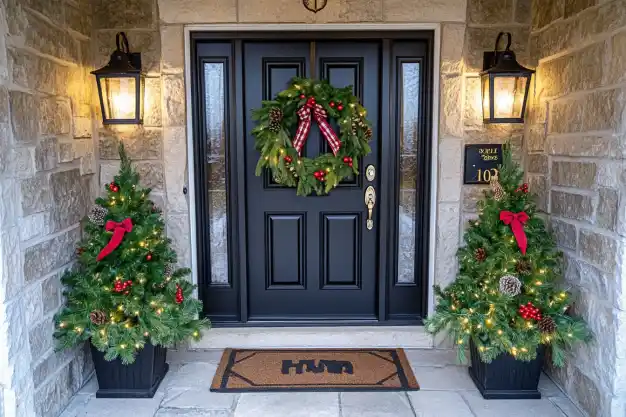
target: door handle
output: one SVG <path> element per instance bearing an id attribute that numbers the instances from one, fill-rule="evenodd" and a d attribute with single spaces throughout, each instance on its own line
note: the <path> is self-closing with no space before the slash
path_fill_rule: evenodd
<path id="1" fill-rule="evenodd" d="M 368 212 L 368 218 L 367 216 L 366 226 L 368 230 L 372 230 L 374 225 L 373 216 L 373 210 L 376 203 L 376 194 L 375 190 L 373 186 L 367 186 L 365 193 L 365 204 L 367 208 Z"/>

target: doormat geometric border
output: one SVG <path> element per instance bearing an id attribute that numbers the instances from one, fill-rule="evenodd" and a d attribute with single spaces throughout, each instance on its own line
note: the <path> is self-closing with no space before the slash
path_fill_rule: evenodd
<path id="1" fill-rule="evenodd" d="M 297 391 L 414 391 L 420 389 L 403 349 L 225 349 L 210 388 L 211 392 L 274 392 Z"/>

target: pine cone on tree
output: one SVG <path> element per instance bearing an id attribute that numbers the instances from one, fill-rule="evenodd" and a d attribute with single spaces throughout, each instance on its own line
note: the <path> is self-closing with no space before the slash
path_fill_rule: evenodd
<path id="1" fill-rule="evenodd" d="M 557 327 L 555 322 L 551 317 L 547 316 L 545 316 L 539 321 L 538 326 L 541 332 L 544 333 L 551 334 L 555 332 Z"/>
<path id="2" fill-rule="evenodd" d="M 107 209 L 103 207 L 98 205 L 94 205 L 91 209 L 88 215 L 88 219 L 93 223 L 100 226 L 104 225 L 104 219 L 107 214 L 108 214 L 108 210 Z"/>
<path id="3" fill-rule="evenodd" d="M 98 310 L 90 312 L 90 320 L 93 324 L 97 325 L 101 325 L 106 323 L 108 319 L 106 313 L 102 311 Z"/>
<path id="4" fill-rule="evenodd" d="M 517 262 L 515 267 L 517 272 L 520 274 L 524 275 L 529 274 L 532 270 L 532 266 L 530 262 L 526 260 L 521 260 Z"/>
<path id="5" fill-rule="evenodd" d="M 169 263 L 167 263 L 164 268 L 164 275 L 167 277 L 171 276 L 173 273 L 173 265 Z"/>
<path id="6" fill-rule="evenodd" d="M 484 248 L 479 248 L 475 250 L 475 259 L 479 262 L 484 262 L 487 256 L 486 252 Z"/>
<path id="7" fill-rule="evenodd" d="M 506 275 L 501 277 L 499 283 L 499 289 L 501 293 L 510 296 L 518 296 L 521 292 L 521 288 L 522 284 L 520 280 L 516 277 L 511 275 Z"/>
<path id="8" fill-rule="evenodd" d="M 283 111 L 278 108 L 272 108 L 269 112 L 269 130 L 274 133 L 278 133 L 280 131 L 282 119 L 283 119 Z"/>
<path id="9" fill-rule="evenodd" d="M 490 185 L 493 193 L 493 197 L 495 201 L 500 201 L 504 198 L 505 194 L 505 192 L 503 188 L 499 182 L 498 176 L 496 175 L 495 175 L 491 177 L 490 181 Z"/>

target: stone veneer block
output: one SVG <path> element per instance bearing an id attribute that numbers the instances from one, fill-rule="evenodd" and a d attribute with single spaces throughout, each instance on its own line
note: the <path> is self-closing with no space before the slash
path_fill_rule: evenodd
<path id="1" fill-rule="evenodd" d="M 159 17 L 161 21 L 167 24 L 176 23 L 206 23 L 210 21 L 212 23 L 237 22 L 237 0 L 158 0 Z"/>
<path id="2" fill-rule="evenodd" d="M 626 81 L 626 32 L 620 32 L 611 38 L 610 43 L 611 53 L 609 57 L 609 64 L 607 70 L 607 84 L 617 84 Z"/>
<path id="3" fill-rule="evenodd" d="M 161 25 L 160 29 L 161 37 L 162 71 L 165 73 L 182 73 L 184 69 L 184 36 L 183 25 L 180 24 L 176 25 Z"/>
<path id="4" fill-rule="evenodd" d="M 12 227 L 0 232 L 0 255 L 4 266 L 0 270 L 0 289 L 4 294 L 5 299 L 10 299 L 20 293 L 24 284 L 20 252 L 20 240 L 18 227 Z"/>
<path id="5" fill-rule="evenodd" d="M 30 247 L 24 251 L 24 277 L 26 282 L 30 282 L 64 265 L 73 259 L 75 252 L 75 246 L 80 238 L 80 228 L 75 228 L 53 238 Z"/>
<path id="6" fill-rule="evenodd" d="M 551 204 L 552 214 L 572 219 L 584 221 L 591 221 L 593 213 L 593 207 L 592 198 L 587 195 L 575 194 L 558 191 L 551 191 Z"/>
<path id="7" fill-rule="evenodd" d="M 106 127 L 99 130 L 99 153 L 100 159 L 107 160 L 119 160 L 119 151 L 118 149 L 120 141 L 124 143 L 125 149 L 131 160 L 159 160 L 163 158 L 162 145 L 162 130 L 158 128 L 149 128 L 138 125 L 122 125 Z"/>
<path id="8" fill-rule="evenodd" d="M 62 101 L 55 98 L 43 98 L 39 100 L 40 105 L 39 124 L 40 133 L 44 135 L 53 135 L 66 134 L 70 133 L 71 119 L 71 112 L 69 104 L 67 101 Z"/>
<path id="9" fill-rule="evenodd" d="M 596 182 L 597 167 L 595 163 L 589 162 L 553 161 L 552 166 L 552 185 L 565 186 L 579 188 L 591 188 Z"/>
<path id="10" fill-rule="evenodd" d="M 382 20 L 383 5 L 382 7 L 383 0 L 337 0 L 328 3 L 324 9 L 314 15 L 315 23 L 338 22 L 378 22 Z M 305 13 L 311 13 L 308 11 L 304 10 Z"/>
<path id="11" fill-rule="evenodd" d="M 150 127 L 160 127 L 162 124 L 162 114 L 161 107 L 162 103 L 161 92 L 161 77 L 150 77 L 145 79 L 144 112 L 143 126 Z"/>
<path id="12" fill-rule="evenodd" d="M 164 111 L 163 124 L 165 126 L 185 126 L 185 93 L 184 80 L 182 74 L 177 75 L 167 75 L 163 76 L 163 107 Z"/>
<path id="13" fill-rule="evenodd" d="M 144 29 L 149 28 L 153 28 L 158 20 L 155 13 L 154 0 L 140 0 L 126 1 L 121 4 L 107 0 L 95 0 L 95 6 L 96 24 L 99 29 L 127 28 L 132 29 L 139 28 Z"/>
<path id="14" fill-rule="evenodd" d="M 27 215 L 47 210 L 51 207 L 51 196 L 49 182 L 49 175 L 42 175 L 20 181 L 21 203 L 23 215 Z"/>
<path id="15" fill-rule="evenodd" d="M 90 194 L 89 177 L 81 177 L 79 169 L 72 169 L 72 170 L 57 172 L 50 175 L 50 183 L 52 195 L 53 205 L 51 216 L 51 222 L 52 232 L 60 230 L 79 223 L 81 219 L 85 216 L 90 205 Z"/>
<path id="16" fill-rule="evenodd" d="M 581 256 L 585 259 L 601 268 L 605 271 L 611 273 L 614 271 L 617 264 L 617 253 L 619 245 L 614 238 L 588 230 L 582 229 L 579 236 L 579 251 Z"/>
<path id="17" fill-rule="evenodd" d="M 37 171 L 51 170 L 56 167 L 57 163 L 57 138 L 51 137 L 52 138 L 42 139 L 35 149 L 35 167 Z"/>
<path id="18" fill-rule="evenodd" d="M 621 118 L 621 114 L 626 103 L 623 99 L 617 100 L 624 95 L 623 90 L 600 90 L 585 95 L 584 97 L 572 100 L 557 101 L 552 107 L 550 118 L 549 133 L 564 133 L 609 130 L 615 130 L 620 128 Z"/>
<path id="19" fill-rule="evenodd" d="M 267 22 L 278 23 L 314 23 L 316 18 L 314 13 L 310 12 L 304 8 L 301 2 L 296 2 L 289 0 L 238 0 L 238 20 L 242 23 L 263 23 Z"/>
<path id="20" fill-rule="evenodd" d="M 591 8 L 582 13 L 574 20 L 569 19 L 570 21 L 578 23 L 580 35 L 580 40 L 584 42 L 594 37 L 599 34 L 611 32 L 626 26 L 626 5 L 624 0 L 616 0 L 612 1 L 603 1 L 600 7 Z"/>
<path id="21" fill-rule="evenodd" d="M 52 335 L 54 331 L 54 325 L 53 321 L 48 319 L 33 328 L 29 332 L 29 341 L 32 358 L 38 358 L 42 357 L 44 353 L 52 348 L 54 339 Z"/>
<path id="22" fill-rule="evenodd" d="M 547 150 L 549 154 L 554 155 L 576 157 L 608 157 L 610 158 L 623 157 L 623 152 L 620 148 L 617 137 L 611 136 L 591 136 L 580 135 L 575 137 L 569 136 L 563 136 L 549 137 Z"/>
<path id="23" fill-rule="evenodd" d="M 478 201 L 485 199 L 485 191 L 491 189 L 487 186 L 479 185 L 462 185 L 462 207 L 464 212 L 475 213 L 478 211 L 477 206 Z"/>
<path id="24" fill-rule="evenodd" d="M 452 139 L 446 139 L 442 140 L 439 146 L 439 168 L 438 201 L 454 202 L 459 201 L 461 190 L 463 160 L 462 162 L 463 148 L 462 140 L 454 138 Z"/>
<path id="25" fill-rule="evenodd" d="M 164 190 L 164 179 L 163 164 L 158 161 L 142 161 L 134 163 L 140 178 L 140 182 L 143 186 L 148 187 L 158 192 Z"/>
<path id="26" fill-rule="evenodd" d="M 440 124 L 441 136 L 447 136 L 463 137 L 463 116 L 462 86 L 463 76 L 442 75 L 441 80 L 442 88 Z"/>
<path id="27" fill-rule="evenodd" d="M 5 86 L 1 85 L 0 88 L 0 123 L 5 124 L 10 121 L 9 116 L 10 105 L 9 102 L 9 94 L 8 90 Z M 0 140 L 7 140 L 7 136 L 0 138 Z"/>
<path id="28" fill-rule="evenodd" d="M 513 0 L 470 0 L 468 3 L 468 12 L 467 19 L 468 23 L 483 24 L 501 24 L 512 21 L 513 15 Z"/>
<path id="29" fill-rule="evenodd" d="M 19 212 L 19 186 L 18 182 L 11 178 L 8 178 L 0 180 L 0 229 L 8 228 L 14 224 L 14 220 L 17 216 Z"/>
<path id="30" fill-rule="evenodd" d="M 172 245 L 177 254 L 177 265 L 180 267 L 190 267 L 191 263 L 191 247 L 189 229 L 189 216 L 186 212 L 185 214 L 169 214 L 167 217 L 167 234 L 168 238 L 172 239 Z"/>
<path id="31" fill-rule="evenodd" d="M 606 188 L 599 188 L 599 199 L 596 217 L 596 224 L 601 227 L 605 228 L 612 231 L 616 231 L 619 202 L 619 194 L 617 190 Z M 624 222 L 623 217 L 621 222 Z"/>
<path id="32" fill-rule="evenodd" d="M 38 124 L 39 116 L 39 108 L 35 99 L 32 95 L 17 91 L 11 91 L 9 94 L 11 119 L 13 130 L 13 135 L 16 142 L 25 143 L 34 142 L 38 136 L 39 128 Z"/>
<path id="33" fill-rule="evenodd" d="M 185 127 L 175 127 L 173 128 L 164 128 L 164 150 L 165 178 L 167 208 L 173 212 L 188 212 L 187 198 L 183 193 L 183 188 L 187 181 L 186 171 L 187 161 L 186 142 Z"/>
<path id="34" fill-rule="evenodd" d="M 460 74 L 463 70 L 463 46 L 466 28 L 465 24 L 446 23 L 442 25 L 441 63 L 441 74 Z"/>
<path id="35" fill-rule="evenodd" d="M 383 12 L 384 20 L 388 22 L 465 22 L 467 9 L 467 0 L 383 0 Z"/>
<path id="36" fill-rule="evenodd" d="M 565 21 L 560 20 L 555 22 L 545 29 L 537 33 L 533 33 L 530 38 L 530 55 L 534 61 L 553 55 L 565 49 L 579 45 L 581 40 L 580 20 L 574 19 L 569 19 Z"/>
<path id="37" fill-rule="evenodd" d="M 548 213 L 549 203 L 549 198 L 550 196 L 548 186 L 548 182 L 546 176 L 541 175 L 527 174 L 529 189 L 534 195 L 534 199 L 538 209 L 544 212 Z"/>
<path id="38" fill-rule="evenodd" d="M 436 228 L 436 246 L 435 283 L 439 285 L 445 286 L 453 281 L 456 276 L 458 266 L 456 256 L 460 241 L 460 214 L 459 203 L 440 203 L 438 206 L 438 220 Z"/>
<path id="39" fill-rule="evenodd" d="M 530 0 L 515 0 L 514 20 L 516 23 L 529 24 L 531 23 L 532 1 Z"/>
<path id="40" fill-rule="evenodd" d="M 25 88 L 47 93 L 58 95 L 63 95 L 67 93 L 70 69 L 68 67 L 59 64 L 49 59 L 38 56 L 26 51 L 18 49 L 9 49 L 8 53 L 13 82 Z"/>
<path id="41" fill-rule="evenodd" d="M 93 9 L 90 7 L 83 7 L 81 8 L 75 7 L 69 2 L 64 2 L 65 22 L 69 29 L 85 37 L 91 36 L 92 30 L 94 25 L 93 14 Z M 107 16 L 98 15 L 98 19 L 107 18 Z"/>
<path id="42" fill-rule="evenodd" d="M 564 11 L 564 4 L 566 0 L 532 0 L 532 28 L 535 30 L 540 29 L 558 19 L 563 17 Z"/>
<path id="43" fill-rule="evenodd" d="M 532 173 L 548 174 L 548 159 L 547 155 L 541 154 L 529 154 L 528 157 L 528 163 L 527 172 Z"/>
<path id="44" fill-rule="evenodd" d="M 567 222 L 555 219 L 551 219 L 551 228 L 554 235 L 557 243 L 560 247 L 575 250 L 577 245 L 577 231 L 575 225 Z"/>

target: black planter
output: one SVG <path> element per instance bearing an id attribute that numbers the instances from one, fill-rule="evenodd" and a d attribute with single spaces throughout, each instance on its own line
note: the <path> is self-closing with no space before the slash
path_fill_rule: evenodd
<path id="1" fill-rule="evenodd" d="M 104 360 L 104 353 L 99 351 L 91 344 L 91 351 L 99 387 L 96 398 L 152 398 L 170 367 L 166 362 L 166 355 L 167 349 L 161 346 L 154 346 L 147 343 L 142 350 L 138 352 L 135 362 L 130 365 L 123 365 L 120 359 L 109 361 Z"/>
<path id="2" fill-rule="evenodd" d="M 489 364 L 482 362 L 477 349 L 473 342 L 470 342 L 471 365 L 469 369 L 469 374 L 480 392 L 485 399 L 540 399 L 541 395 L 538 389 L 538 385 L 545 353 L 545 345 L 539 345 L 537 353 L 537 358 L 529 362 L 519 361 L 509 354 L 503 354 L 499 356 Z"/>

